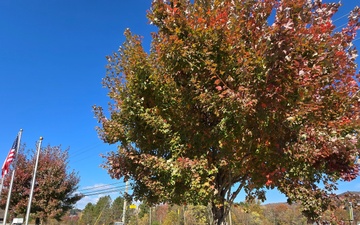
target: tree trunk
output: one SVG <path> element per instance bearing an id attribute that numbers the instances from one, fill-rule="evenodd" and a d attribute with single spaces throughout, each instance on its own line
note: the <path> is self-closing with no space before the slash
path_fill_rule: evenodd
<path id="1" fill-rule="evenodd" d="M 213 202 L 212 204 L 212 212 L 213 220 L 212 224 L 215 225 L 225 225 L 225 219 L 228 213 L 228 211 L 224 205 L 223 205 L 220 207 L 216 206 Z"/>

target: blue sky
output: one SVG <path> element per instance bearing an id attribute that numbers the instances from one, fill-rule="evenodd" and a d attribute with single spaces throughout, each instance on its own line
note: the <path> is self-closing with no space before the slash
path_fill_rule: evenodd
<path id="1" fill-rule="evenodd" d="M 21 1 L 17 0 L 0 0 L 0 105 L 2 122 L 0 128 L 0 163 L 4 160 L 19 130 L 23 128 L 22 143 L 26 144 L 27 148 L 33 149 L 40 136 L 44 136 L 43 145 L 61 145 L 65 148 L 70 147 L 70 168 L 78 172 L 81 178 L 80 189 L 89 188 L 119 182 L 110 179 L 106 171 L 99 166 L 103 161 L 100 155 L 116 148 L 102 143 L 98 138 L 95 129 L 97 122 L 91 109 L 94 104 L 106 107 L 108 101 L 106 89 L 102 88 L 101 81 L 105 74 L 106 56 L 117 50 L 124 40 L 123 33 L 126 28 L 130 28 L 132 32 L 143 36 L 145 48 L 149 48 L 150 38 L 150 32 L 156 29 L 147 23 L 146 11 L 150 6 L 151 1 L 140 0 L 136 1 L 114 0 L 46 0 Z M 343 0 L 344 5 L 334 18 L 339 26 L 346 24 L 346 15 L 351 9 L 360 4 L 360 0 Z M 350 183 L 341 183 L 339 191 L 353 190 L 360 191 L 360 178 Z M 268 194 L 268 202 L 285 201 L 284 197 L 274 191 Z M 100 196 L 94 195 L 83 199 L 78 205 L 81 209 L 87 202 L 94 202 Z M 360 39 L 354 43 L 360 47 Z"/>

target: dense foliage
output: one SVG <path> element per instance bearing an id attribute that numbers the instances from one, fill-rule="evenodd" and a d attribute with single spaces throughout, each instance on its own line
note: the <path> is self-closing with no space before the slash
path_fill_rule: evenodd
<path id="1" fill-rule="evenodd" d="M 349 15 L 348 25 L 337 32 L 331 20 L 340 5 L 333 3 L 326 4 L 318 0 L 244 0 L 240 1 L 224 0 L 154 0 L 148 15 L 149 21 L 159 29 L 153 36 L 150 54 L 143 49 L 140 37 L 131 34 L 130 29 L 125 32 L 126 40 L 118 52 L 108 57 L 107 73 L 103 84 L 109 89 L 110 105 L 110 118 L 106 117 L 101 107 L 96 107 L 95 112 L 102 126 L 99 130 L 102 139 L 108 143 L 119 143 L 119 151 L 108 153 L 105 167 L 113 178 L 133 179 L 133 197 L 151 203 L 166 202 L 180 204 L 212 204 L 213 224 L 222 224 L 232 203 L 240 191 L 244 190 L 249 198 L 265 199 L 265 189 L 277 188 L 288 197 L 289 202 L 300 201 L 307 216 L 315 219 L 330 205 L 329 197 L 336 186 L 337 180 L 350 181 L 358 176 L 359 166 L 356 162 L 359 152 L 360 103 L 359 82 L 355 61 L 357 52 L 352 42 L 359 27 L 360 8 L 356 8 Z"/>
<path id="2" fill-rule="evenodd" d="M 83 197 L 75 193 L 78 187 L 79 179 L 77 173 L 73 171 L 69 171 L 68 164 L 68 150 L 62 150 L 60 146 L 47 146 L 41 150 L 36 177 L 36 186 L 34 190 L 31 208 L 31 214 L 32 218 L 38 218 L 45 222 L 49 219 L 59 220 Z M 18 216 L 25 218 L 28 204 L 35 162 L 37 154 L 33 154 L 29 159 L 25 153 L 20 151 L 16 159 L 16 164 L 15 177 L 12 190 L 10 206 L 12 216 Z M 9 186 L 11 176 L 6 176 L 4 184 L 7 187 Z M 6 203 L 6 198 L 1 198 L 0 206 L 4 207 Z M 7 197 L 7 189 L 6 187 L 2 194 Z"/>

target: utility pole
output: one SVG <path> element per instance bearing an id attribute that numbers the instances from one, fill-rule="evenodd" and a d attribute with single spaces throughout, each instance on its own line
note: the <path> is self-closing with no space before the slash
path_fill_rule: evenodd
<path id="1" fill-rule="evenodd" d="M 354 224 L 353 223 L 354 218 L 353 213 L 353 209 L 352 202 L 349 202 L 349 219 L 350 225 Z"/>
<path id="2" fill-rule="evenodd" d="M 127 201 L 126 203 L 126 198 L 125 198 L 127 194 L 128 190 L 128 181 L 126 181 L 125 192 L 124 199 L 123 210 L 122 221 L 124 225 L 125 225 L 125 221 L 126 209 Z"/>
<path id="3" fill-rule="evenodd" d="M 152 223 L 152 208 L 150 205 L 149 218 L 149 225 L 153 224 Z"/>
<path id="4" fill-rule="evenodd" d="M 232 221 L 231 212 L 231 205 L 229 208 L 229 225 L 232 225 Z"/>
<path id="5" fill-rule="evenodd" d="M 183 217 L 184 225 L 186 225 L 186 221 L 185 210 L 185 205 L 183 205 Z"/>

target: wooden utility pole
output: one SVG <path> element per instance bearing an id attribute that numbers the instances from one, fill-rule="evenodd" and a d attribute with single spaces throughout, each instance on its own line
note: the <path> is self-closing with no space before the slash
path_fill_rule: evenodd
<path id="1" fill-rule="evenodd" d="M 126 207 L 127 207 L 126 197 L 128 190 L 128 186 L 129 184 L 127 180 L 126 182 L 125 190 L 124 201 L 123 210 L 122 221 L 124 225 L 125 225 Z"/>
<path id="2" fill-rule="evenodd" d="M 149 225 L 153 224 L 152 223 L 152 208 L 150 205 L 149 218 Z"/>

